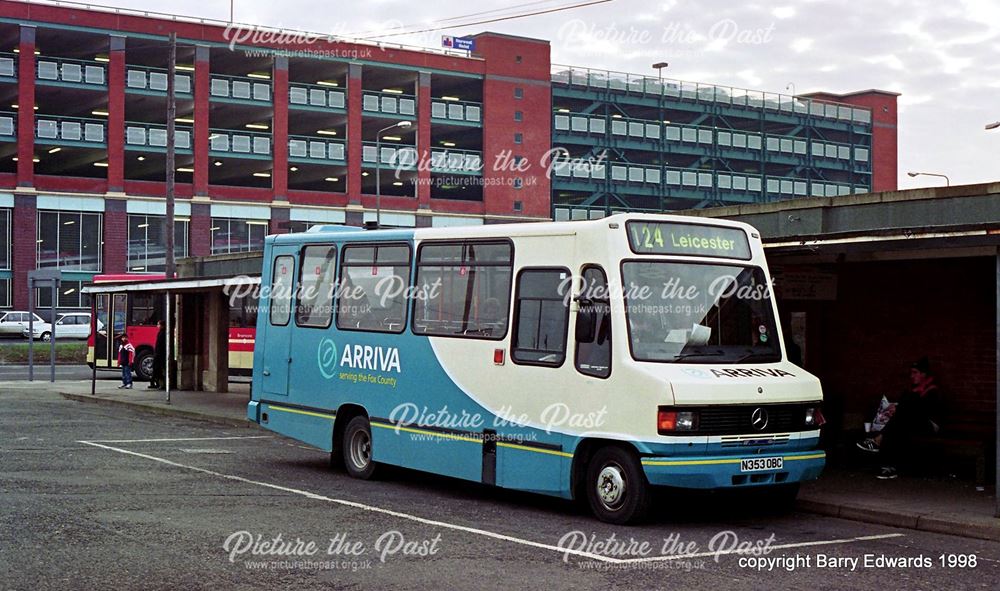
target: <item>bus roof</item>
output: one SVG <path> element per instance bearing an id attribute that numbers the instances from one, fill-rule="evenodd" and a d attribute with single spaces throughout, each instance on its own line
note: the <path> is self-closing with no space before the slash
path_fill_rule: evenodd
<path id="1" fill-rule="evenodd" d="M 269 236 L 268 240 L 279 244 L 309 242 L 331 235 L 351 241 L 384 240 L 487 238 L 518 237 L 549 235 L 566 235 L 602 231 L 610 225 L 617 224 L 622 228 L 627 221 L 639 220 L 673 222 L 709 226 L 739 228 L 752 234 L 757 231 L 746 223 L 722 219 L 680 215 L 639 213 L 622 213 L 594 220 L 547 222 L 520 222 L 516 223 L 443 227 L 439 228 L 419 228 L 368 230 L 355 227 L 327 225 L 313 226 L 308 232 Z"/>

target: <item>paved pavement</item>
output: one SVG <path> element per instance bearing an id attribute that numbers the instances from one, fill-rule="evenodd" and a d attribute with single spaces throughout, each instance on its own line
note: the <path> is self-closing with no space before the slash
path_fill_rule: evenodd
<path id="1" fill-rule="evenodd" d="M 92 371 L 87 365 L 67 365 L 57 364 L 55 367 L 57 380 L 90 380 Z M 12 381 L 27 380 L 28 374 L 28 365 L 20 365 L 0 364 L 0 381 Z M 50 374 L 50 366 L 46 363 L 34 365 L 35 381 L 48 381 Z M 108 371 L 98 371 L 98 379 L 115 379 L 120 373 Z"/>
<path id="2" fill-rule="evenodd" d="M 395 469 L 376 482 L 357 481 L 329 468 L 327 454 L 256 428 L 234 427 L 111 404 L 80 403 L 33 384 L 0 384 L 0 451 L 5 469 L 0 472 L 0 582 L 8 589 L 316 588 L 387 589 L 703 589 L 902 588 L 995 589 L 1000 583 L 1000 543 L 871 524 L 808 513 L 770 514 L 757 509 L 750 497 L 660 495 L 652 522 L 639 527 L 620 527 L 599 523 L 572 503 Z M 740 554 L 733 542 L 766 548 L 766 553 Z"/>

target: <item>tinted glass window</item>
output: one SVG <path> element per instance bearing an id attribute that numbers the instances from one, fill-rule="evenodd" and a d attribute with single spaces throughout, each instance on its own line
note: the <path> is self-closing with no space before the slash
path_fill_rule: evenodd
<path id="1" fill-rule="evenodd" d="M 381 332 L 401 332 L 405 325 L 406 301 L 410 275 L 409 248 L 404 245 L 344 246 L 343 253 L 342 277 L 338 292 L 337 328 Z"/>
<path id="2" fill-rule="evenodd" d="M 291 313 L 291 305 L 294 277 L 294 267 L 293 256 L 277 256 L 272 269 L 272 286 L 270 296 L 270 321 L 272 325 L 288 325 Z"/>
<path id="3" fill-rule="evenodd" d="M 305 246 L 301 259 L 298 304 L 296 315 L 296 323 L 301 326 L 322 327 L 329 327 L 332 319 L 332 307 L 336 270 L 336 248 L 332 245 Z"/>
<path id="4" fill-rule="evenodd" d="M 560 366 L 565 359 L 570 283 L 568 270 L 523 270 L 518 278 L 517 297 L 515 306 L 516 324 L 512 354 L 512 358 L 517 362 Z"/>
<path id="5" fill-rule="evenodd" d="M 580 293 L 580 313 L 587 312 L 593 317 L 593 339 L 582 343 L 577 334 L 576 353 L 576 367 L 580 373 L 603 378 L 609 376 L 611 371 L 611 325 L 610 300 L 606 276 L 600 267 L 588 267 L 583 270 Z"/>

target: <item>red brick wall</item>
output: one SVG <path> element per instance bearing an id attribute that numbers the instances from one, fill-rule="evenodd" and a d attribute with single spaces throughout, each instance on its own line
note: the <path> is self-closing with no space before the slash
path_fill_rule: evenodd
<path id="1" fill-rule="evenodd" d="M 873 175 L 872 191 L 895 191 L 898 187 L 898 168 L 897 95 L 880 92 L 847 96 L 841 101 L 871 109 L 873 122 L 871 163 Z"/>
<path id="2" fill-rule="evenodd" d="M 211 224 L 210 205 L 201 203 L 197 204 L 191 204 L 191 216 L 189 228 L 189 236 L 190 256 L 207 256 L 211 254 Z"/>
<path id="3" fill-rule="evenodd" d="M 485 186 L 483 192 L 485 213 L 497 215 L 523 215 L 549 217 L 550 213 L 551 187 L 542 162 L 551 145 L 551 117 L 550 49 L 547 41 L 516 38 L 486 33 L 476 36 L 477 53 L 486 59 L 486 77 L 483 88 L 483 137 L 485 176 L 494 177 L 503 181 Z M 522 155 L 530 167 L 527 171 L 494 170 L 497 157 L 505 152 L 511 156 Z M 523 189 L 514 189 L 509 182 L 516 177 L 523 178 Z M 514 143 L 514 133 L 521 133 L 524 141 L 519 145 Z M 523 90 L 523 99 L 514 99 L 515 87 Z M 522 201 L 523 211 L 514 211 L 514 201 Z M 515 111 L 522 111 L 522 122 L 515 121 Z"/>
<path id="4" fill-rule="evenodd" d="M 127 222 L 126 201 L 119 199 L 105 199 L 105 205 L 103 235 L 103 274 L 118 274 L 127 272 Z"/>
<path id="5" fill-rule="evenodd" d="M 12 267 L 13 271 L 12 294 L 12 304 L 15 309 L 28 310 L 28 272 L 35 269 L 36 257 L 36 203 L 34 195 L 15 195 L 15 205 L 12 216 Z"/>
<path id="6" fill-rule="evenodd" d="M 897 396 L 908 386 L 909 367 L 916 359 L 927 355 L 949 400 L 948 409 L 953 418 L 980 420 L 987 431 L 995 424 L 996 400 L 996 266 L 993 257 L 839 264 L 837 299 L 832 302 L 779 302 L 783 317 L 796 310 L 807 311 L 807 369 L 821 378 L 831 419 L 837 424 L 843 414 L 868 416 L 882 394 Z"/>

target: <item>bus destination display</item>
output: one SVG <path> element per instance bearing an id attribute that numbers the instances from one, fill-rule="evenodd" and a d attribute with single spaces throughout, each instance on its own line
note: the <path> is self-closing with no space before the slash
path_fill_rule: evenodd
<path id="1" fill-rule="evenodd" d="M 709 256 L 749 260 L 751 256 L 748 239 L 744 231 L 737 228 L 679 223 L 630 221 L 626 226 L 631 249 L 638 254 Z"/>

